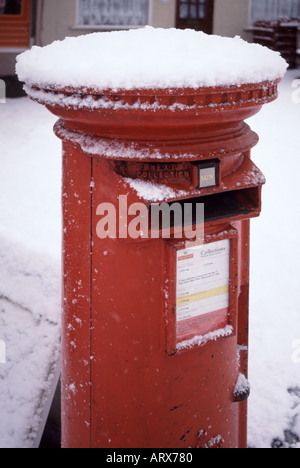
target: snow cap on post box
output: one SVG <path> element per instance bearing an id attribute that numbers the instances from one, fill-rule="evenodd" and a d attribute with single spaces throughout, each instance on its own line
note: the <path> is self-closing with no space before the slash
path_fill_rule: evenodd
<path id="1" fill-rule="evenodd" d="M 17 72 L 20 80 L 25 82 L 25 90 L 32 99 L 44 105 L 60 119 L 55 126 L 55 133 L 59 138 L 79 145 L 85 153 L 111 159 L 128 160 L 147 160 L 174 161 L 180 158 L 186 161 L 193 161 L 203 157 L 241 153 L 255 146 L 259 138 L 243 121 L 259 111 L 262 105 L 277 99 L 277 87 L 287 68 L 286 62 L 278 53 L 256 44 L 247 43 L 240 38 L 227 38 L 209 35 L 191 30 L 161 29 L 147 27 L 139 30 L 98 33 L 57 41 L 46 47 L 35 47 L 17 57 Z M 228 132 L 235 135 L 234 141 L 228 137 Z M 177 144 L 180 140 L 185 141 L 184 146 Z M 206 143 L 204 132 L 210 138 Z M 209 122 L 211 135 L 207 134 Z"/>
<path id="2" fill-rule="evenodd" d="M 63 41 L 57 41 L 43 48 L 35 46 L 18 57 L 16 70 L 20 80 L 27 84 L 27 92 L 33 85 L 51 89 L 80 88 L 92 89 L 99 92 L 107 89 L 114 90 L 184 88 L 192 88 L 240 85 L 275 80 L 284 76 L 287 66 L 280 54 L 260 45 L 247 43 L 239 37 L 227 38 L 205 34 L 191 30 L 157 29 L 148 26 L 142 29 L 126 31 L 95 33 L 75 38 L 68 37 Z"/>

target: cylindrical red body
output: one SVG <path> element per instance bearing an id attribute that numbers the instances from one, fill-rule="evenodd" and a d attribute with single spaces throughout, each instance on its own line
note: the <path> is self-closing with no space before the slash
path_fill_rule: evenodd
<path id="1" fill-rule="evenodd" d="M 48 106 L 50 110 L 61 117 L 55 131 L 63 139 L 64 297 L 62 355 L 63 448 L 216 448 L 244 448 L 247 444 L 247 398 L 250 391 L 247 383 L 249 262 L 249 219 L 260 214 L 263 176 L 250 159 L 250 150 L 257 142 L 257 137 L 243 121 L 277 96 L 277 82 L 234 88 L 218 88 L 194 90 L 161 90 L 126 92 L 118 96 L 108 92 L 107 99 L 123 104 L 111 109 L 87 110 Z M 111 204 L 120 215 L 120 198 L 126 196 L 127 204 L 144 203 L 149 211 L 156 202 L 204 203 L 204 246 L 182 234 L 181 238 L 150 238 L 99 238 L 100 204 Z M 169 196 L 154 201 L 135 189 L 135 181 L 152 182 L 154 190 L 167 187 Z M 134 104 L 138 98 L 148 109 L 138 109 Z M 196 311 L 204 303 L 206 314 Z M 174 111 L 174 101 L 182 105 Z M 117 218 L 117 233 L 121 225 Z M 222 282 L 220 276 L 229 277 Z"/>

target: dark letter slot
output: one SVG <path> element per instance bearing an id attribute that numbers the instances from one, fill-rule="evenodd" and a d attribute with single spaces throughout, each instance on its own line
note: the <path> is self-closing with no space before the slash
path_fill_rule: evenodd
<path id="1" fill-rule="evenodd" d="M 250 215 L 250 216 L 260 209 L 259 202 L 259 187 L 250 188 L 226 192 L 217 193 L 205 196 L 177 201 L 172 203 L 168 203 L 169 207 L 174 203 L 180 203 L 182 210 L 182 222 L 184 218 L 183 213 L 184 215 L 185 204 L 189 204 L 192 205 L 192 211 L 193 215 L 189 218 L 192 219 L 192 224 L 195 224 L 196 218 L 196 205 L 199 203 L 204 203 L 204 216 L 205 222 L 213 221 L 227 218 L 231 218 Z M 170 221 L 170 227 L 174 227 L 174 218 L 171 212 Z"/>

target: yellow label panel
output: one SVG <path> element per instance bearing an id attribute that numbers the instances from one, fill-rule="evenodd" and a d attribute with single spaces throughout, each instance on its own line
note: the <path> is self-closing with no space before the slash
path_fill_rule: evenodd
<path id="1" fill-rule="evenodd" d="M 181 305 L 193 303 L 193 302 L 202 300 L 229 293 L 229 285 L 224 286 L 213 289 L 193 294 L 179 298 L 177 298 L 177 303 L 176 301 L 177 306 L 181 306 Z"/>

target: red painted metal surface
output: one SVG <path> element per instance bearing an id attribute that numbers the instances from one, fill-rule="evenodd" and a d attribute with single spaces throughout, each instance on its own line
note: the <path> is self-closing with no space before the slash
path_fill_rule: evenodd
<path id="1" fill-rule="evenodd" d="M 63 206 L 64 210 L 64 285 L 62 397 L 63 407 L 63 447 L 68 448 L 197 448 L 244 448 L 247 442 L 247 393 L 235 392 L 240 373 L 247 378 L 248 346 L 249 245 L 249 219 L 260 215 L 261 208 L 261 188 L 266 180 L 250 158 L 250 150 L 259 140 L 243 120 L 259 111 L 263 104 L 276 98 L 278 82 L 238 87 L 191 90 L 159 90 L 98 94 L 92 90 L 76 90 L 76 96 L 84 102 L 88 94 L 119 105 L 106 109 L 100 106 L 92 111 L 79 105 L 66 107 L 48 102 L 48 108 L 62 119 L 55 126 L 56 133 L 64 142 Z M 97 235 L 97 207 L 102 203 L 111 203 L 118 210 L 120 195 L 128 195 L 128 203 L 141 202 L 150 207 L 151 201 L 141 198 L 128 182 L 128 178 L 150 181 L 171 187 L 175 192 L 167 201 L 186 201 L 205 204 L 205 244 L 230 241 L 230 259 L 229 308 L 203 325 L 180 332 L 176 317 L 176 256 L 178 251 L 187 247 L 185 238 L 155 239 L 99 239 Z M 199 189 L 198 170 L 196 163 L 214 162 L 219 169 L 218 180 L 214 186 Z M 227 332 L 192 340 L 201 329 L 204 334 L 227 326 Z M 65 95 L 72 94 L 75 90 L 65 90 Z M 53 90 L 47 90 L 46 94 L 56 95 Z"/>

